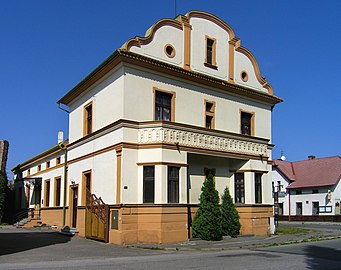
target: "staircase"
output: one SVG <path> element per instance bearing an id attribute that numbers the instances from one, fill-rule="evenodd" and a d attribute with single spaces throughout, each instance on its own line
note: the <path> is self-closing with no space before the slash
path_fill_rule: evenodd
<path id="1" fill-rule="evenodd" d="M 13 225 L 20 228 L 25 227 L 47 227 L 45 223 L 44 225 L 41 221 L 40 216 L 40 211 L 39 211 L 32 209 L 24 209 L 20 211 L 13 217 Z"/>

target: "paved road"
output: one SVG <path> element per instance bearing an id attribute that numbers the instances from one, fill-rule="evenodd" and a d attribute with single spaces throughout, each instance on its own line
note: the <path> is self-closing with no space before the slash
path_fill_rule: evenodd
<path id="1" fill-rule="evenodd" d="M 88 269 L 122 269 L 126 270 L 131 269 L 146 269 L 150 270 L 171 269 L 230 269 L 228 270 L 241 269 L 263 270 L 272 269 L 293 269 L 297 270 L 304 269 L 321 269 L 325 270 L 340 269 L 341 261 L 341 240 L 330 240 L 327 241 L 289 246 L 284 246 L 252 250 L 238 250 L 234 251 L 181 253 L 151 255 L 128 257 L 76 259 L 72 260 L 45 262 L 47 261 L 24 264 L 13 263 L 9 264 L 1 264 L 0 269 L 62 269 L 62 268 L 83 270 Z"/>
<path id="2" fill-rule="evenodd" d="M 215 252 L 203 251 L 185 252 L 150 250 L 121 247 L 75 237 L 71 238 L 48 231 L 38 232 L 34 230 L 17 230 L 9 228 L 0 230 L 0 269 L 75 269 L 79 270 L 86 269 L 151 269 L 245 269 L 260 270 L 273 269 L 317 269 L 341 269 L 341 239 L 275 247 L 261 248 L 250 250 L 236 250 Z"/>
<path id="3" fill-rule="evenodd" d="M 47 230 L 38 231 L 35 229 L 18 229 L 11 227 L 8 227 L 0 229 L 0 270 L 3 264 L 8 263 L 33 263 L 43 261 L 49 262 L 54 261 L 59 261 L 78 260 L 82 261 L 85 259 L 100 259 L 116 257 L 130 257 L 148 255 L 159 254 L 159 251 L 140 249 L 133 249 L 86 239 L 79 237 L 71 237 L 59 234 L 55 231 Z"/>

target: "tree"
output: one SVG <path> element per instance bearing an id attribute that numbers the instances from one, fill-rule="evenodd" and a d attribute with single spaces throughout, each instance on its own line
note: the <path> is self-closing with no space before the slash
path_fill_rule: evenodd
<path id="1" fill-rule="evenodd" d="M 238 212 L 235 207 L 232 197 L 230 195 L 229 190 L 226 186 L 224 193 L 222 197 L 221 211 L 222 221 L 221 219 L 222 231 L 223 235 L 226 236 L 237 237 L 239 234 L 240 228 L 241 226 L 239 220 L 239 216 Z"/>
<path id="2" fill-rule="evenodd" d="M 219 196 L 214 184 L 213 175 L 209 174 L 205 180 L 201 189 L 202 192 L 199 199 L 199 208 L 195 216 L 193 221 L 192 228 L 193 237 L 197 237 L 204 240 L 217 241 L 222 239 L 221 220 L 221 213 L 219 203 Z"/>
<path id="3" fill-rule="evenodd" d="M 1 172 L 0 173 L 0 223 L 1 223 L 4 211 L 5 204 L 6 192 L 6 185 L 7 183 L 5 175 Z"/>

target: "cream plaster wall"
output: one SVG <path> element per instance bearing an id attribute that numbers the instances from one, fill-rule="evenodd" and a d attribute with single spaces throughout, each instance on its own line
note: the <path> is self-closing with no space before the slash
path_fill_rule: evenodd
<path id="1" fill-rule="evenodd" d="M 121 187 L 121 203 L 125 204 L 128 203 L 139 203 L 138 192 L 139 192 L 138 187 L 139 187 L 138 182 L 138 169 L 137 165 L 138 159 L 138 151 L 134 149 L 122 149 L 122 156 Z"/>
<path id="2" fill-rule="evenodd" d="M 210 21 L 204 19 L 198 18 L 190 18 L 190 24 L 192 25 L 191 38 L 191 66 L 192 70 L 198 72 L 216 77 L 224 80 L 228 80 L 228 63 L 229 59 L 228 52 L 228 42 L 230 39 L 228 33 L 223 29 L 219 26 Z M 205 60 L 206 48 L 206 41 L 205 37 L 206 35 L 212 38 L 216 39 L 216 55 L 217 69 L 210 68 L 204 65 Z"/>
<path id="3" fill-rule="evenodd" d="M 161 163 L 159 162 L 174 164 L 173 163 L 187 165 L 187 152 L 183 151 L 178 151 L 166 149 L 155 148 L 153 149 L 142 149 L 138 150 L 138 163 L 142 163 L 141 164 L 138 169 L 139 174 L 138 177 L 138 183 L 139 191 L 137 192 L 138 196 L 138 202 L 142 203 L 143 199 L 143 163 Z M 168 177 L 167 164 L 164 165 L 158 164 L 155 167 L 155 203 L 168 203 L 168 194 L 167 196 L 168 184 L 167 179 Z M 181 166 L 179 173 L 179 203 L 187 203 L 187 170 L 186 166 Z"/>
<path id="4" fill-rule="evenodd" d="M 95 156 L 80 160 L 75 163 L 71 163 L 68 170 L 69 184 L 73 181 L 77 184 L 79 184 L 79 203 L 83 200 L 81 191 L 82 189 L 82 172 L 89 170 L 93 171 L 92 172 L 92 191 L 97 197 L 101 197 L 105 203 L 110 204 L 116 203 L 116 152 L 113 150 Z"/>
<path id="5" fill-rule="evenodd" d="M 174 27 L 170 26 L 163 26 L 157 30 L 152 41 L 149 44 L 143 45 L 140 47 L 131 47 L 130 51 L 140 54 L 175 65 L 182 67 L 183 65 L 183 31 Z M 173 58 L 167 56 L 164 49 L 166 44 L 169 44 L 173 46 L 175 50 L 175 54 Z"/>
<path id="6" fill-rule="evenodd" d="M 98 83 L 89 88 L 89 90 L 80 97 L 75 100 L 70 106 L 69 123 L 69 142 L 71 143 L 83 137 L 83 112 L 84 108 L 89 102 L 93 101 L 93 131 L 95 131 L 106 126 L 111 123 L 123 118 L 123 100 L 124 82 L 123 77 L 124 73 L 122 68 L 118 68 L 113 71 Z"/>
<path id="7" fill-rule="evenodd" d="M 37 176 L 37 178 L 41 177 L 42 179 L 41 194 L 41 206 L 45 205 L 45 202 L 43 202 L 45 193 L 45 184 L 44 184 L 46 180 L 50 180 L 50 195 L 49 206 L 52 207 L 56 205 L 54 205 L 55 201 L 55 196 L 54 192 L 55 188 L 55 183 L 54 181 L 56 177 L 61 177 L 61 183 L 60 206 L 62 206 L 64 201 L 64 195 L 63 191 L 64 185 L 64 169 L 65 168 L 62 167 L 58 168 L 49 170 L 51 171 L 43 172 L 34 176 L 36 178 Z M 33 208 L 34 206 L 34 202 L 33 195 L 34 197 L 33 190 L 33 186 L 31 187 L 30 198 L 30 207 Z M 25 181 L 26 185 L 27 181 Z"/>
<path id="8" fill-rule="evenodd" d="M 264 88 L 262 86 L 259 82 L 256 76 L 254 68 L 249 58 L 243 54 L 239 52 L 235 51 L 235 72 L 234 76 L 236 84 L 255 89 L 259 91 L 261 91 L 265 93 L 269 92 Z M 241 73 L 242 71 L 246 71 L 248 75 L 248 79 L 245 83 L 241 78 Z"/>
<path id="9" fill-rule="evenodd" d="M 124 99 L 124 118 L 139 121 L 148 121 L 154 119 L 154 108 L 153 87 L 167 91 L 176 93 L 175 104 L 175 122 L 177 122 L 204 127 L 204 117 L 205 113 L 204 100 L 212 101 L 216 102 L 215 117 L 215 129 L 236 133 L 240 133 L 240 110 L 255 113 L 254 122 L 255 136 L 270 139 L 271 137 L 271 107 L 266 105 L 243 99 L 205 87 L 201 87 L 155 74 L 130 68 L 126 68 Z"/>

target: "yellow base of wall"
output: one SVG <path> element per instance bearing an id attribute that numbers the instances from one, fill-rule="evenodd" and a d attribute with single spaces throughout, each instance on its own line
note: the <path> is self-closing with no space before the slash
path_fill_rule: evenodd
<path id="1" fill-rule="evenodd" d="M 121 245 L 140 243 L 152 243 L 156 244 L 178 242 L 186 241 L 188 238 L 188 231 L 187 226 L 188 220 L 188 209 L 186 205 L 147 205 L 136 205 L 114 206 L 110 208 L 109 223 L 109 243 Z M 273 210 L 272 206 L 264 205 L 238 205 L 237 209 L 239 213 L 241 226 L 240 235 L 253 234 L 259 236 L 269 235 L 270 231 L 270 219 L 273 215 Z M 41 221 L 47 224 L 54 225 L 61 229 L 62 221 L 62 209 L 46 208 L 41 209 Z M 77 224 L 76 228 L 79 236 L 85 236 L 85 211 L 84 207 L 80 207 L 77 211 Z M 112 229 L 112 210 L 118 211 L 118 229 Z M 67 209 L 66 220 L 66 225 L 70 226 L 71 215 Z M 191 207 L 191 215 L 193 219 L 198 207 Z"/>

